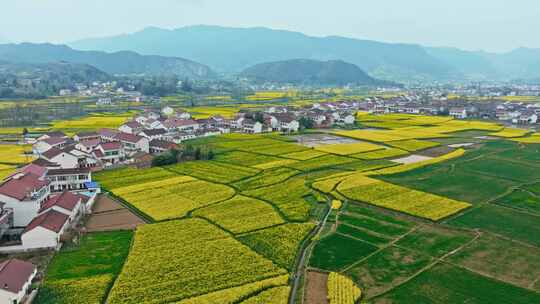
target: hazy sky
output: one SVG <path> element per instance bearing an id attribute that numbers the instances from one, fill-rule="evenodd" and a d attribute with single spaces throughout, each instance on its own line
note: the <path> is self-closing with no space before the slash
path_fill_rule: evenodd
<path id="1" fill-rule="evenodd" d="M 336 35 L 383 41 L 417 43 L 432 46 L 452 46 L 473 50 L 506 51 L 520 46 L 540 48 L 540 1 L 535 0 L 332 0 L 96 0 L 6 0 L 0 4 L 0 36 L 12 41 L 57 42 L 73 41 L 84 38 L 133 32 L 148 26 L 171 28 L 199 24 L 203 24 L 242 27 L 261 26 L 298 31 L 317 36 Z"/>

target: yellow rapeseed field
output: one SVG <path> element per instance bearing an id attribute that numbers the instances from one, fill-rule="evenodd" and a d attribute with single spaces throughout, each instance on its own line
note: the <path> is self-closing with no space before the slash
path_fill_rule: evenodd
<path id="1" fill-rule="evenodd" d="M 471 206 L 470 204 L 450 199 L 436 195 L 403 187 L 365 176 L 361 174 L 357 174 L 347 178 L 340 183 L 337 187 L 337 191 L 349 199 L 359 201 L 394 210 L 406 213 L 411 215 L 436 221 L 440 220 L 458 212 Z"/>
<path id="2" fill-rule="evenodd" d="M 7 164 L 24 164 L 30 162 L 36 158 L 31 154 L 32 148 L 28 145 L 14 145 L 8 144 L 10 145 L 0 145 L 0 163 Z"/>
<path id="3" fill-rule="evenodd" d="M 513 138 L 522 137 L 526 135 L 531 132 L 528 130 L 512 128 L 506 128 L 501 131 L 494 133 L 489 134 L 492 136 L 494 136 L 506 138 Z"/>
<path id="4" fill-rule="evenodd" d="M 340 155 L 347 155 L 380 150 L 381 150 L 385 147 L 365 142 L 357 142 L 355 143 L 350 143 L 330 145 L 322 145 L 315 147 L 316 150 L 328 153 Z"/>
<path id="5" fill-rule="evenodd" d="M 327 289 L 329 304 L 352 304 L 356 303 L 361 296 L 361 290 L 356 286 L 352 280 L 340 274 L 335 272 L 331 272 L 328 277 Z"/>

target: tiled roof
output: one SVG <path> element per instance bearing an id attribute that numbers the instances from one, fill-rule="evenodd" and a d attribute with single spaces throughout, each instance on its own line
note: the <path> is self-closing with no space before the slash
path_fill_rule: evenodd
<path id="1" fill-rule="evenodd" d="M 60 232 L 66 223 L 69 217 L 62 213 L 58 212 L 54 210 L 50 210 L 34 218 L 28 225 L 23 232 L 23 234 L 28 232 L 38 227 L 41 227 L 46 229 L 57 233 Z"/>
<path id="2" fill-rule="evenodd" d="M 163 149 L 171 149 L 176 147 L 177 145 L 174 143 L 162 140 L 155 139 L 150 142 L 150 147 L 155 147 Z"/>
<path id="3" fill-rule="evenodd" d="M 30 197 L 31 193 L 36 190 L 40 189 L 48 185 L 48 181 L 39 178 L 40 177 L 30 173 L 21 173 L 14 175 L 9 179 L 0 185 L 0 194 L 2 194 L 16 199 L 21 201 L 25 199 Z"/>
<path id="4" fill-rule="evenodd" d="M 24 261 L 16 259 L 10 259 L 0 263 L 0 289 L 16 294 L 18 294 L 23 288 L 26 283 L 32 276 L 36 269 L 36 267 L 31 263 Z"/>
<path id="5" fill-rule="evenodd" d="M 103 143 L 100 145 L 105 151 L 116 150 L 120 149 L 122 146 L 123 145 L 119 142 L 109 142 L 107 143 Z"/>
<path id="6" fill-rule="evenodd" d="M 66 191 L 56 195 L 50 197 L 41 207 L 39 211 L 40 213 L 45 211 L 55 206 L 58 206 L 69 211 L 73 211 L 79 202 L 83 199 L 81 196 L 68 191 Z"/>
<path id="7" fill-rule="evenodd" d="M 126 133 L 120 132 L 122 133 L 118 133 L 115 137 L 115 139 L 120 141 L 132 143 L 136 143 L 140 141 L 143 137 L 137 135 Z"/>
<path id="8" fill-rule="evenodd" d="M 64 152 L 60 149 L 54 147 L 50 149 L 43 153 L 41 154 L 47 159 L 51 159 L 63 153 Z"/>
<path id="9" fill-rule="evenodd" d="M 138 134 L 144 133 L 144 134 L 149 136 L 162 135 L 167 133 L 168 132 L 164 129 L 145 129 L 140 133 Z"/>
<path id="10" fill-rule="evenodd" d="M 45 139 L 42 141 L 52 146 L 63 143 L 67 140 L 66 139 L 61 137 L 53 137 Z"/>
<path id="11" fill-rule="evenodd" d="M 49 176 L 62 175 L 81 174 L 85 174 L 91 172 L 90 168 L 68 168 L 64 169 L 53 169 L 49 170 L 47 175 Z"/>
<path id="12" fill-rule="evenodd" d="M 130 121 L 124 124 L 125 125 L 131 128 L 141 128 L 142 126 L 141 124 L 136 121 Z"/>
<path id="13" fill-rule="evenodd" d="M 101 141 L 98 139 L 94 139 L 90 140 L 85 140 L 80 142 L 80 144 L 86 147 L 92 148 L 97 146 L 99 145 Z"/>
<path id="14" fill-rule="evenodd" d="M 41 167 L 60 167 L 60 164 L 54 163 L 42 158 L 38 158 L 31 163 Z"/>
<path id="15" fill-rule="evenodd" d="M 113 137 L 117 134 L 121 132 L 117 131 L 119 130 L 111 129 L 104 128 L 99 130 L 99 134 L 100 136 L 109 137 Z"/>
<path id="16" fill-rule="evenodd" d="M 52 138 L 53 137 L 67 137 L 66 134 L 60 131 L 52 131 L 45 134 L 46 135 Z"/>
<path id="17" fill-rule="evenodd" d="M 81 133 L 77 133 L 76 136 L 80 137 L 78 138 L 90 137 L 94 137 L 98 136 L 98 133 L 96 132 L 79 132 Z"/>
<path id="18" fill-rule="evenodd" d="M 33 163 L 31 163 L 16 171 L 18 172 L 16 173 L 29 173 L 33 174 L 37 176 L 42 176 L 47 172 L 47 168 L 42 166 L 37 165 Z"/>

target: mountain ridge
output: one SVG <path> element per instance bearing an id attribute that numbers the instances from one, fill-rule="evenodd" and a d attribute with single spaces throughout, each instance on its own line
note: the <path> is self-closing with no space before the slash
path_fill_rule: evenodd
<path id="1" fill-rule="evenodd" d="M 288 30 L 276 30 L 264 27 L 239 28 L 207 25 L 194 25 L 172 29 L 164 29 L 157 27 L 149 27 L 137 32 L 101 38 L 93 38 L 76 41 L 68 44 L 77 49 L 93 49 L 107 51 L 130 50 L 149 55 L 178 56 L 206 64 L 219 71 L 229 73 L 237 73 L 248 67 L 261 63 L 302 58 L 317 60 L 342 60 L 356 65 L 373 77 L 392 81 L 415 80 L 482 80 L 486 79 L 507 80 L 522 78 L 539 78 L 540 74 L 536 67 L 540 65 L 540 49 L 521 48 L 502 54 L 479 51 L 470 51 L 446 47 L 426 47 L 418 44 L 402 43 L 392 43 L 345 37 L 335 35 L 319 37 Z M 516 60 L 515 54 L 526 50 L 529 54 L 526 60 Z"/>
<path id="2" fill-rule="evenodd" d="M 212 78 L 216 75 L 208 66 L 189 60 L 183 58 L 152 55 L 151 56 L 141 55 L 135 52 L 125 50 L 117 52 L 111 53 L 100 51 L 82 51 L 73 49 L 66 45 L 59 45 L 47 43 L 22 43 L 18 44 L 0 44 L 0 60 L 16 63 L 47 63 L 64 61 L 74 63 L 91 65 L 107 73 L 115 75 L 154 75 L 174 74 L 180 77 L 191 78 Z"/>
<path id="3" fill-rule="evenodd" d="M 255 65 L 244 70 L 240 74 L 240 76 L 259 82 L 267 82 L 302 85 L 345 85 L 349 84 L 362 85 L 370 85 L 383 84 L 384 82 L 375 79 L 369 76 L 357 66 L 341 60 L 320 61 L 307 59 L 293 59 L 289 60 L 263 63 Z"/>
<path id="4" fill-rule="evenodd" d="M 179 28 L 170 30 L 153 27 L 138 32 L 105 38 L 89 39 L 68 44 L 76 49 L 87 50 L 94 49 L 106 51 L 131 50 L 144 54 L 157 54 L 165 56 L 178 56 L 206 64 L 219 71 L 237 73 L 248 67 L 261 63 L 299 58 L 318 60 L 341 60 L 352 63 L 374 76 L 382 75 L 386 72 L 408 77 L 412 72 L 420 78 L 428 77 L 434 74 L 444 77 L 448 75 L 450 69 L 443 63 L 429 56 L 421 46 L 410 44 L 394 44 L 336 36 L 320 37 L 309 36 L 298 32 L 283 30 L 275 30 L 263 27 L 239 28 L 200 25 Z"/>

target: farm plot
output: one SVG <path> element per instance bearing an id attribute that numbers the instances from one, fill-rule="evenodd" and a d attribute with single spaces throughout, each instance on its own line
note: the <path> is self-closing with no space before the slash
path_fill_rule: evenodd
<path id="1" fill-rule="evenodd" d="M 0 180 L 2 180 L 14 173 L 17 167 L 15 166 L 10 165 L 6 165 L 0 164 Z"/>
<path id="2" fill-rule="evenodd" d="M 28 146 L 24 145 L 10 145 L 0 144 L 0 164 L 10 164 L 17 165 L 24 164 L 30 162 L 36 158 L 31 154 L 32 148 Z"/>
<path id="3" fill-rule="evenodd" d="M 270 288 L 287 285 L 288 283 L 288 274 L 252 283 L 213 292 L 203 295 L 176 302 L 178 304 L 198 304 L 221 303 L 226 303 L 228 304 L 237 303 L 251 295 L 259 293 Z"/>
<path id="4" fill-rule="evenodd" d="M 466 231 L 439 226 L 431 225 L 424 225 L 410 232 L 403 238 L 398 241 L 397 245 L 414 251 L 421 252 L 433 257 L 441 257 L 450 252 L 466 244 L 474 238 L 474 234 Z"/>
<path id="5" fill-rule="evenodd" d="M 97 114 L 88 116 L 82 118 L 71 120 L 54 121 L 51 128 L 55 130 L 61 130 L 70 135 L 78 132 L 87 131 L 94 131 L 99 129 L 104 128 L 116 129 L 124 123 L 131 117 L 133 113 L 128 113 L 126 114 L 117 114 L 101 115 Z"/>
<path id="6" fill-rule="evenodd" d="M 279 160 L 261 164 L 253 166 L 255 168 L 263 170 L 270 169 L 274 168 L 281 167 L 293 164 L 297 162 L 297 160 L 289 159 L 281 159 L 283 160 Z"/>
<path id="7" fill-rule="evenodd" d="M 286 270 L 277 266 L 234 239 L 226 233 L 205 221 L 200 219 L 189 219 L 180 221 L 174 221 L 144 226 L 137 231 L 132 249 L 125 265 L 109 296 L 109 303 L 114 304 L 149 302 L 158 303 L 171 303 L 225 289 L 256 282 L 286 274 Z"/>
<path id="8" fill-rule="evenodd" d="M 448 258 L 449 261 L 490 277 L 516 285 L 525 288 L 535 288 L 533 285 L 538 277 L 540 277 L 540 249 L 537 247 L 529 246 L 485 233 L 481 237 L 471 244 Z M 540 286 L 536 286 L 536 290 L 539 291 Z"/>
<path id="9" fill-rule="evenodd" d="M 338 192 L 350 199 L 364 202 L 378 206 L 406 213 L 412 215 L 436 221 L 449 216 L 469 207 L 470 204 L 407 188 L 388 183 L 361 175 L 353 175 L 340 183 L 337 188 Z"/>
<path id="10" fill-rule="evenodd" d="M 540 144 L 540 133 L 535 133 L 528 137 L 512 138 L 511 140 L 521 143 L 528 144 Z"/>
<path id="11" fill-rule="evenodd" d="M 272 169 L 266 170 L 257 175 L 237 182 L 232 185 L 241 190 L 255 189 L 258 188 L 268 186 L 282 182 L 297 174 L 301 173 L 300 171 L 292 169 L 286 168 L 276 168 Z"/>
<path id="12" fill-rule="evenodd" d="M 504 206 L 534 213 L 540 215 L 540 198 L 535 194 L 525 190 L 521 189 L 517 189 L 508 194 L 501 198 L 498 198 L 494 203 Z M 525 189 L 528 187 L 524 187 Z"/>
<path id="13" fill-rule="evenodd" d="M 406 151 L 394 148 L 388 148 L 386 149 L 369 152 L 350 155 L 352 157 L 361 159 L 366 160 L 373 160 L 391 158 L 403 156 L 410 154 Z"/>
<path id="14" fill-rule="evenodd" d="M 339 183 L 354 173 L 350 172 L 345 173 L 347 174 L 340 174 L 334 175 L 321 179 L 316 180 L 312 185 L 313 188 L 327 194 L 331 193 Z"/>
<path id="15" fill-rule="evenodd" d="M 240 151 L 231 151 L 231 152 L 219 154 L 216 156 L 214 160 L 221 162 L 229 163 L 234 165 L 245 166 L 254 166 L 267 163 L 283 160 L 282 158 L 275 157 L 271 156 L 252 153 Z"/>
<path id="16" fill-rule="evenodd" d="M 508 284 L 481 276 L 463 269 L 446 264 L 440 264 L 435 267 L 423 273 L 407 283 L 396 288 L 390 292 L 374 299 L 372 302 L 376 304 L 385 303 L 402 303 L 406 304 L 429 303 L 459 303 L 469 303 L 488 304 L 493 303 L 496 298 L 496 303 L 505 304 L 523 304 L 536 303 L 540 301 L 540 294 Z"/>
<path id="17" fill-rule="evenodd" d="M 392 288 L 394 286 L 402 283 L 410 277 L 420 271 L 432 261 L 432 258 L 424 254 L 394 246 L 390 246 L 371 256 L 360 263 L 353 266 L 346 271 L 346 274 L 352 277 L 362 288 L 367 297 L 370 298 Z"/>
<path id="18" fill-rule="evenodd" d="M 330 271 L 338 271 L 354 263 L 376 251 L 377 247 L 368 243 L 338 234 L 332 234 L 321 239 L 315 246 L 311 255 L 309 265 L 318 269 Z"/>
<path id="19" fill-rule="evenodd" d="M 533 164 L 529 164 L 514 162 L 510 160 L 487 157 L 477 160 L 461 165 L 463 170 L 493 177 L 522 182 L 533 180 L 540 178 L 540 166 L 536 166 Z"/>
<path id="20" fill-rule="evenodd" d="M 449 224 L 460 227 L 464 227 L 474 229 L 480 229 L 498 234 L 517 240 L 529 243 L 536 246 L 540 246 L 540 224 L 539 226 L 540 216 L 514 210 L 494 205 L 484 205 L 449 221 Z"/>
<path id="21" fill-rule="evenodd" d="M 99 303 L 103 302 L 111 285 L 121 269 L 125 259 L 128 254 L 133 233 L 128 231 L 92 233 L 83 237 L 79 246 L 63 248 L 53 259 L 48 268 L 45 279 L 39 290 L 35 303 L 42 304 L 72 304 Z"/>
<path id="22" fill-rule="evenodd" d="M 362 294 L 360 289 L 355 285 L 353 281 L 343 275 L 333 272 L 329 274 L 327 286 L 328 286 L 328 294 L 329 304 L 353 304 L 357 302 L 360 298 Z"/>
<path id="23" fill-rule="evenodd" d="M 390 167 L 397 166 L 396 162 L 385 160 L 374 160 L 368 161 L 361 160 L 353 162 L 334 166 L 335 168 L 345 170 L 349 170 L 359 172 L 371 171 Z"/>
<path id="24" fill-rule="evenodd" d="M 106 188 L 108 190 L 113 191 L 114 189 L 148 182 L 161 180 L 176 176 L 176 174 L 161 168 L 154 167 L 149 169 L 142 169 L 126 168 L 114 170 L 106 170 L 93 174 L 94 179 L 100 183 L 102 187 Z"/>
<path id="25" fill-rule="evenodd" d="M 287 224 L 281 225 L 239 236 L 239 240 L 251 248 L 258 253 L 273 261 L 278 265 L 291 271 L 294 266 L 295 258 L 301 243 L 304 239 L 315 226 L 313 223 L 289 223 Z"/>
<path id="26" fill-rule="evenodd" d="M 327 153 L 335 154 L 344 156 L 348 155 L 381 150 L 385 147 L 365 142 L 357 142 L 353 143 L 330 145 L 320 145 L 315 147 L 316 150 L 321 151 Z"/>
<path id="27" fill-rule="evenodd" d="M 290 286 L 282 286 L 280 287 L 276 287 L 265 290 L 260 293 L 259 294 L 249 298 L 246 300 L 239 303 L 241 304 L 265 304 L 269 303 L 278 304 L 287 304 L 290 291 Z"/>
<path id="28" fill-rule="evenodd" d="M 157 221 L 178 218 L 185 216 L 190 211 L 232 198 L 236 192 L 228 186 L 198 180 L 192 181 L 169 183 L 167 179 L 160 182 L 151 182 L 152 187 L 148 188 L 143 187 L 146 184 L 133 185 L 141 190 L 137 191 L 124 191 L 130 188 L 120 188 L 118 195 L 139 210 Z M 174 180 L 179 180 L 177 176 Z"/>
<path id="29" fill-rule="evenodd" d="M 271 205 L 265 202 L 256 199 L 240 196 L 235 196 L 234 198 L 218 204 L 197 210 L 192 214 L 195 216 L 203 217 L 236 234 L 264 228 L 284 223 L 284 221 Z"/>
<path id="30" fill-rule="evenodd" d="M 526 135 L 531 132 L 528 130 L 512 128 L 506 128 L 498 132 L 492 133 L 489 135 L 494 136 L 506 138 L 511 138 L 522 137 Z"/>
<path id="31" fill-rule="evenodd" d="M 328 274 L 320 272 L 312 271 L 306 271 L 306 284 L 304 293 L 305 303 L 310 304 L 328 304 L 328 295 L 327 288 Z"/>
<path id="32" fill-rule="evenodd" d="M 327 155 L 319 157 L 310 159 L 311 160 L 301 161 L 287 166 L 302 171 L 310 171 L 317 170 L 330 167 L 350 163 L 358 160 L 351 158 L 342 156 L 332 155 Z"/>
<path id="33" fill-rule="evenodd" d="M 492 157 L 507 159 L 512 160 L 518 162 L 523 162 L 528 164 L 532 163 L 533 165 L 537 165 L 540 161 L 540 145 L 537 144 L 523 145 L 515 147 L 512 150 L 511 148 L 505 151 L 500 152 Z"/>
<path id="34" fill-rule="evenodd" d="M 462 158 L 447 162 L 418 168 L 410 171 L 400 172 L 392 175 L 376 176 L 379 178 L 394 184 L 400 185 L 418 190 L 432 193 L 446 197 L 475 204 L 488 201 L 503 194 L 511 187 L 519 185 L 517 181 L 500 178 L 490 175 L 480 174 L 472 171 L 468 171 L 468 165 L 480 160 L 476 160 L 468 161 L 474 158 L 481 156 L 488 151 L 475 150 L 467 154 Z"/>
<path id="35" fill-rule="evenodd" d="M 409 171 L 423 167 L 443 162 L 456 158 L 462 157 L 465 153 L 465 150 L 459 149 L 450 153 L 437 157 L 418 162 L 411 163 L 393 167 L 386 168 L 379 170 L 375 171 L 376 174 L 383 175 L 389 175 Z"/>
<path id="36" fill-rule="evenodd" d="M 251 151 L 263 154 L 279 156 L 286 154 L 303 151 L 309 149 L 303 146 L 292 143 L 285 143 L 284 141 L 284 143 L 272 145 L 261 147 L 251 148 L 250 151 Z"/>
<path id="37" fill-rule="evenodd" d="M 134 214 L 128 209 L 121 205 L 116 201 L 107 196 L 102 194 L 97 197 L 92 209 L 92 213 L 85 222 L 85 227 L 88 232 L 115 231 L 122 230 L 134 230 L 136 227 L 145 223 L 141 218 Z"/>
<path id="38" fill-rule="evenodd" d="M 243 151 L 248 152 L 254 152 L 260 154 L 272 155 L 274 156 L 286 154 L 308 150 L 307 147 L 287 142 L 281 140 L 277 140 L 269 138 L 257 138 L 252 140 L 246 141 L 235 141 L 220 143 L 218 145 L 219 147 L 224 148 Z"/>
<path id="39" fill-rule="evenodd" d="M 374 142 L 385 142 L 403 140 L 410 139 L 412 138 L 401 133 L 401 135 L 396 132 L 391 131 L 373 130 L 354 130 L 350 131 L 338 131 L 334 133 L 337 135 L 363 140 L 366 140 Z"/>
<path id="40" fill-rule="evenodd" d="M 282 155 L 282 157 L 291 158 L 291 159 L 300 160 L 307 160 L 325 155 L 327 154 L 324 152 L 312 149 L 308 150 L 304 151 L 291 153 Z"/>
<path id="41" fill-rule="evenodd" d="M 233 182 L 255 175 L 260 172 L 260 170 L 243 166 L 239 166 L 213 161 L 195 161 L 191 162 L 187 162 L 168 167 L 167 169 L 178 174 L 190 175 L 197 178 L 214 182 L 227 184 Z"/>
<path id="42" fill-rule="evenodd" d="M 414 139 L 410 139 L 412 140 L 408 140 L 398 141 L 388 142 L 387 144 L 395 148 L 411 152 L 428 149 L 428 148 L 432 148 L 440 145 L 439 143 L 427 141 L 422 141 Z"/>
<path id="43" fill-rule="evenodd" d="M 338 226 L 336 231 L 341 234 L 370 243 L 377 246 L 386 244 L 406 233 L 414 227 L 414 223 L 399 219 L 397 217 L 383 214 L 379 212 L 354 204 L 349 203 L 341 214 L 338 219 Z"/>
<path id="44" fill-rule="evenodd" d="M 305 179 L 298 177 L 293 177 L 281 183 L 270 186 L 242 192 L 243 195 L 258 198 L 271 203 L 278 208 L 280 212 L 284 215 L 286 219 L 293 221 L 303 221 L 307 220 L 311 205 L 304 198 L 313 193 L 313 191 L 305 185 Z M 287 192 L 283 190 L 287 188 Z"/>

